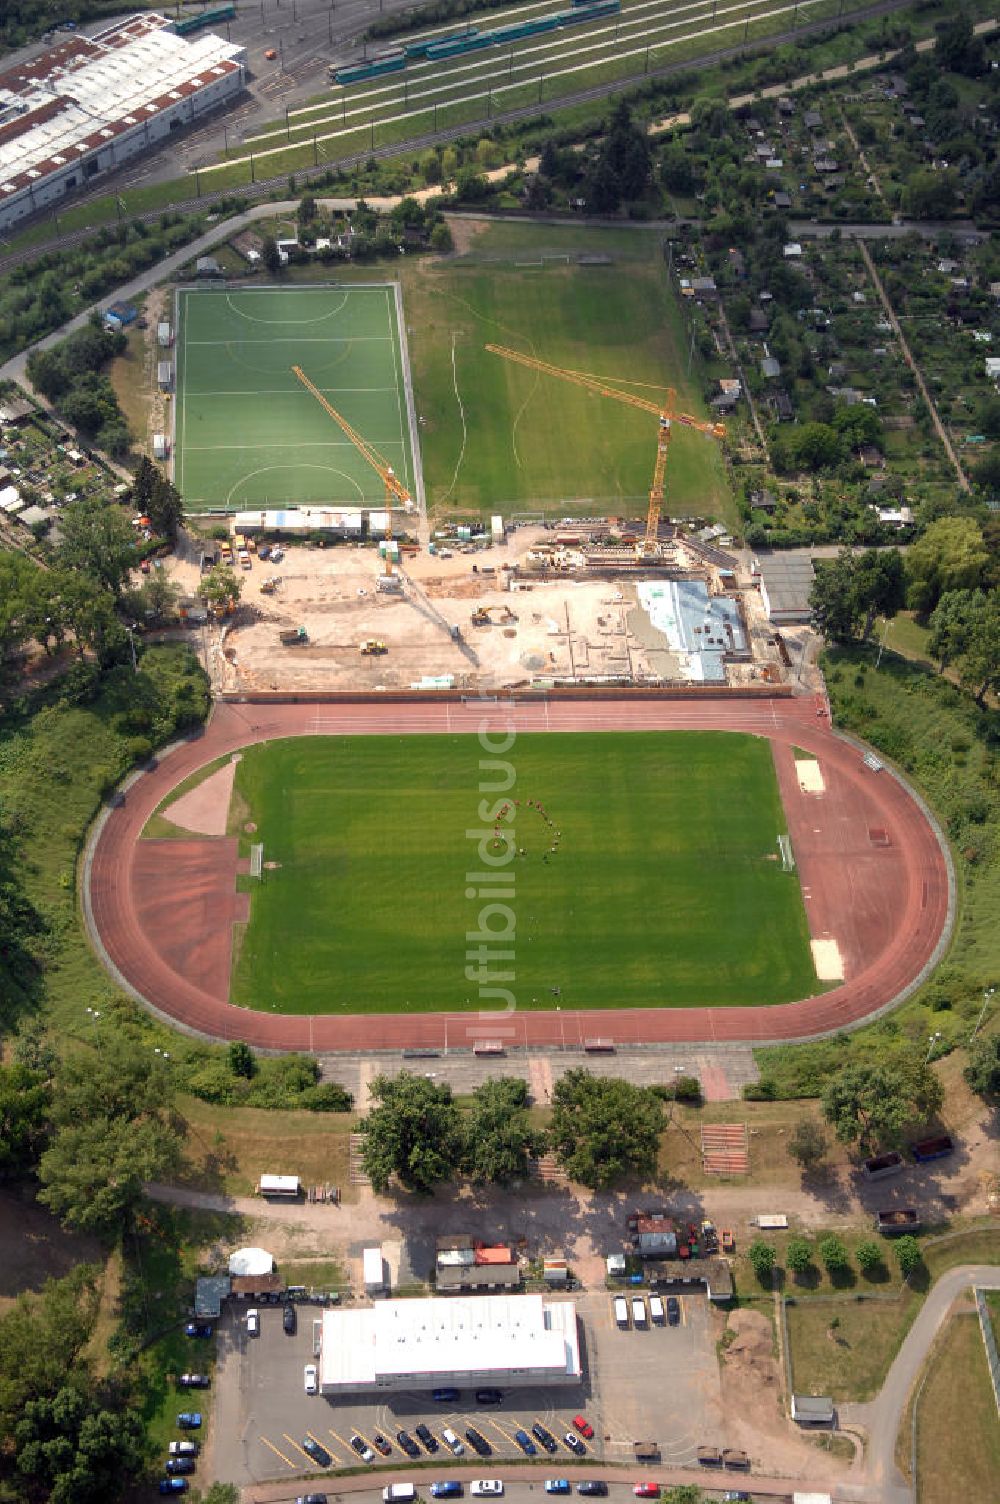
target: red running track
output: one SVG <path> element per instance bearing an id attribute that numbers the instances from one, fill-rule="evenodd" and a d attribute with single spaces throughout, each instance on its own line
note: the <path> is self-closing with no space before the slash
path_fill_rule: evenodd
<path id="1" fill-rule="evenodd" d="M 829 1033 L 864 1019 L 903 993 L 930 959 L 949 922 L 949 868 L 939 838 L 915 800 L 892 775 L 867 768 L 857 748 L 835 735 L 813 699 L 706 701 L 552 701 L 508 707 L 485 704 L 221 704 L 201 735 L 171 751 L 127 788 L 95 835 L 86 875 L 88 920 L 106 962 L 147 1005 L 181 1027 L 217 1039 L 241 1038 L 259 1049 L 323 1051 L 469 1047 L 478 1039 L 499 1039 L 508 1047 L 574 1045 L 601 1037 L 622 1046 L 634 1043 L 772 1041 Z M 226 999 L 236 863 L 218 858 L 192 882 L 177 882 L 177 865 L 152 863 L 140 833 L 157 805 L 181 780 L 220 755 L 260 740 L 300 735 L 474 733 L 483 726 L 527 732 L 658 730 L 729 730 L 766 736 L 771 742 L 813 938 L 836 938 L 843 959 L 845 981 L 799 1002 L 750 1007 L 495 1014 L 315 1016 L 268 1015 L 233 1006 Z M 821 796 L 802 794 L 795 773 L 793 747 L 812 753 L 819 762 L 827 789 Z M 220 873 L 214 887 L 204 874 Z"/>

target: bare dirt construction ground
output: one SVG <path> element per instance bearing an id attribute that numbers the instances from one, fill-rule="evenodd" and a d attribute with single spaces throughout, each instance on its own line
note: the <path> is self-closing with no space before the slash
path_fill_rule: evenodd
<path id="1" fill-rule="evenodd" d="M 19 1295 L 40 1290 L 48 1278 L 62 1278 L 78 1264 L 86 1262 L 103 1263 L 104 1255 L 96 1241 L 82 1236 L 65 1232 L 53 1216 L 30 1199 L 8 1189 L 0 1192 L 0 1314 L 10 1308 Z"/>
<path id="2" fill-rule="evenodd" d="M 681 678 L 679 662 L 637 601 L 632 582 L 565 578 L 517 582 L 515 590 L 504 589 L 504 566 L 518 562 L 548 533 L 526 526 L 499 547 L 444 558 L 425 552 L 403 558 L 400 594 L 380 593 L 375 586 L 381 568 L 373 548 L 347 545 L 328 549 L 291 545 L 277 566 L 253 554 L 251 569 L 242 574 L 241 614 L 223 635 L 213 628 L 209 650 L 216 687 L 229 692 L 405 689 L 440 676 L 449 676 L 454 687 L 475 691 L 518 687 L 539 679 Z M 197 594 L 199 547 L 190 539 L 165 566 L 186 595 Z M 293 647 L 280 644 L 280 630 L 304 626 L 308 640 Z M 491 607 L 491 625 L 473 627 L 471 617 L 476 607 Z M 363 656 L 359 645 L 368 638 L 385 643 L 385 653 Z M 755 654 L 767 657 L 766 642 L 754 630 Z M 758 599 L 753 591 L 746 593 L 751 618 Z"/>

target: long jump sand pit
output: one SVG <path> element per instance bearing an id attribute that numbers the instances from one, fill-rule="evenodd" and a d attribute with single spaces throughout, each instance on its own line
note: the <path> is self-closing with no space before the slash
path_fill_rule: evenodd
<path id="1" fill-rule="evenodd" d="M 811 699 L 682 699 L 637 696 L 600 700 L 552 699 L 512 706 L 456 701 L 268 703 L 220 704 L 204 733 L 176 750 L 135 781 L 96 831 L 89 854 L 86 902 L 91 931 L 110 968 L 142 1000 L 183 1027 L 213 1038 L 242 1038 L 259 1048 L 364 1051 L 397 1051 L 403 1047 L 468 1048 L 481 1038 L 497 1039 L 507 1047 L 581 1047 L 596 1036 L 619 1044 L 798 1038 L 834 1031 L 864 1018 L 902 993 L 934 956 L 951 917 L 949 865 L 938 835 L 901 781 L 865 769 L 859 749 L 833 734 Z M 799 871 L 811 939 L 835 938 L 846 980 L 814 996 L 774 1006 L 599 1009 L 587 1012 L 381 1014 L 375 1029 L 371 1014 L 287 1015 L 251 1011 L 228 1004 L 228 977 L 216 963 L 202 969 L 162 944 L 162 925 L 147 922 L 157 903 L 144 889 L 165 879 L 141 854 L 141 833 L 150 815 L 175 786 L 209 763 L 248 744 L 278 737 L 479 732 L 484 726 L 515 740 L 519 732 L 738 730 L 769 739 Z M 803 748 L 823 764 L 826 792 L 821 806 L 800 799 L 794 749 Z M 240 906 L 232 863 L 223 875 L 218 916 L 228 941 Z M 183 884 L 167 875 L 175 896 L 170 922 L 181 932 L 186 928 Z M 208 894 L 193 893 L 191 916 L 204 927 Z M 874 845 L 869 832 L 874 826 L 893 832 L 890 846 Z"/>

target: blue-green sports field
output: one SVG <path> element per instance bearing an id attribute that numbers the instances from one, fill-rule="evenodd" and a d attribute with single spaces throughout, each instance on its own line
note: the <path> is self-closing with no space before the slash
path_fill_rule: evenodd
<path id="1" fill-rule="evenodd" d="M 307 506 L 380 506 L 384 497 L 383 483 L 332 418 L 291 372 L 298 364 L 326 398 L 392 466 L 408 490 L 414 493 L 414 468 L 395 289 L 387 285 L 230 289 L 183 289 L 178 295 L 175 437 L 175 481 L 188 509 Z"/>

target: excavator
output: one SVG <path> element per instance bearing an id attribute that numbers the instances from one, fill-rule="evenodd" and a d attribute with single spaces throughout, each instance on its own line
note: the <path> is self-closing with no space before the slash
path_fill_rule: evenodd
<path id="1" fill-rule="evenodd" d="M 297 365 L 293 365 L 292 372 L 296 377 L 334 420 L 382 480 L 385 490 L 385 570 L 379 585 L 382 590 L 399 589 L 399 582 L 394 574 L 391 553 L 392 533 L 392 508 L 398 504 L 409 510 L 412 506 L 411 495 L 402 484 L 385 458 L 355 430 Z"/>
<path id="2" fill-rule="evenodd" d="M 502 623 L 516 622 L 518 619 L 514 612 L 507 606 L 478 606 L 473 611 L 471 617 L 472 626 L 489 626 L 492 622 L 494 613 L 496 613 L 497 619 Z"/>
<path id="3" fill-rule="evenodd" d="M 656 416 L 659 421 L 656 458 L 649 500 L 644 538 L 637 548 L 641 558 L 656 559 L 660 553 L 658 533 L 664 495 L 664 482 L 670 441 L 675 423 L 719 439 L 723 438 L 726 430 L 721 423 L 706 422 L 686 413 L 675 411 L 676 390 L 667 388 L 665 404 L 654 403 L 647 398 L 621 390 L 602 379 L 586 373 L 561 368 L 509 348 L 487 343 L 486 350 L 534 371 L 573 383 L 597 395 L 611 398 Z"/>

